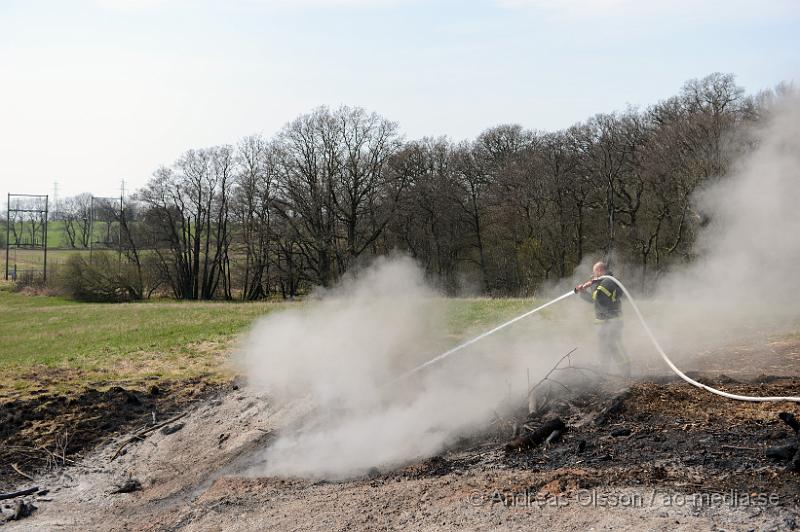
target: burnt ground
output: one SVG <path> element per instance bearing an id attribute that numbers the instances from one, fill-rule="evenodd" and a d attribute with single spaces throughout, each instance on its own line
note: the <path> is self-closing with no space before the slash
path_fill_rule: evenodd
<path id="1" fill-rule="evenodd" d="M 778 412 L 787 411 L 800 415 L 800 408 L 790 403 L 774 404 L 741 403 L 714 396 L 678 380 L 657 382 L 637 382 L 617 393 L 599 389 L 565 398 L 543 412 L 529 416 L 521 413 L 515 418 L 496 420 L 507 429 L 484 434 L 449 452 L 389 475 L 420 476 L 464 472 L 474 468 L 520 469 L 544 474 L 538 484 L 522 487 L 536 492 L 547 483 L 558 479 L 563 489 L 626 486 L 670 488 L 687 492 L 731 492 L 777 494 L 786 505 L 800 504 L 800 473 L 788 469 L 788 462 L 766 458 L 765 448 L 795 442 L 795 433 L 778 418 Z M 800 378 L 767 378 L 745 383 L 734 382 L 728 377 L 712 378 L 695 375 L 706 383 L 729 392 L 750 395 L 793 395 L 800 391 Z M 532 449 L 518 449 L 511 446 L 514 424 L 533 430 L 555 417 L 562 419 L 567 428 L 557 442 Z"/>
<path id="2" fill-rule="evenodd" d="M 146 426 L 154 419 L 161 420 L 224 389 L 224 385 L 208 383 L 199 378 L 182 382 L 162 381 L 130 388 L 111 386 L 100 390 L 90 387 L 59 393 L 45 387 L 27 392 L 23 399 L 11 394 L 0 396 L 0 492 L 26 479 L 25 475 L 39 474 L 74 463 L 96 447 L 124 433 Z"/>
<path id="3" fill-rule="evenodd" d="M 309 412 L 310 405 L 280 405 L 255 392 L 230 386 L 208 395 L 196 390 L 195 397 L 171 403 L 169 389 L 151 398 L 148 390 L 129 392 L 114 390 L 86 397 L 103 397 L 95 409 L 86 408 L 88 423 L 111 423 L 97 440 L 86 439 L 81 451 L 74 451 L 75 462 L 33 475 L 35 482 L 18 478 L 11 483 L 19 489 L 35 484 L 49 493 L 20 498 L 38 507 L 30 517 L 4 525 L 11 530 L 349 530 L 378 529 L 445 530 L 461 529 L 786 530 L 800 526 L 800 473 L 790 470 L 787 461 L 767 459 L 765 448 L 795 441 L 793 431 L 777 417 L 781 411 L 800 415 L 800 406 L 790 403 L 742 403 L 709 394 L 662 372 L 628 381 L 615 378 L 562 378 L 531 417 L 523 404 L 502 411 L 482 429 L 433 457 L 425 457 L 404 466 L 375 469 L 365 476 L 344 481 L 259 476 L 250 466 L 275 437 Z M 800 395 L 800 338 L 782 339 L 729 348 L 737 358 L 736 370 L 712 366 L 719 356 L 697 357 L 695 367 L 712 368 L 693 377 L 729 392 L 757 395 Z M 152 407 L 160 407 L 159 421 L 181 408 L 188 414 L 169 431 L 156 430 L 132 442 L 117 459 L 110 459 L 129 434 L 111 439 L 113 433 L 145 427 Z M 508 444 L 558 417 L 567 427 L 559 439 L 527 448 Z M 47 418 L 24 421 L 14 437 L 31 435 L 28 446 L 34 445 L 35 424 Z M 121 425 L 105 419 L 114 408 L 131 412 Z M 79 424 L 82 414 L 68 409 L 55 411 L 78 416 L 62 426 Z M 41 404 L 63 403 L 49 396 Z"/>

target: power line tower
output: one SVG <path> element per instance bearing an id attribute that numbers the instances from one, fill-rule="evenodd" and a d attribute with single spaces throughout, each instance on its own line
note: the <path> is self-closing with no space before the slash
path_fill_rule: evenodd
<path id="1" fill-rule="evenodd" d="M 13 273 L 10 269 L 10 248 L 33 250 L 41 249 L 43 253 L 43 264 L 42 271 L 43 281 L 47 281 L 47 255 L 48 245 L 47 240 L 49 195 L 16 194 L 8 193 L 7 198 L 7 204 L 5 270 L 5 279 L 8 280 L 10 273 L 15 280 L 17 273 L 17 265 L 15 261 Z M 13 228 L 14 239 L 13 246 L 11 239 L 12 229 Z"/>

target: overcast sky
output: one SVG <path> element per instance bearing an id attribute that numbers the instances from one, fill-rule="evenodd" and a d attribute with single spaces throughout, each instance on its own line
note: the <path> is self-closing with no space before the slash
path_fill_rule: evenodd
<path id="1" fill-rule="evenodd" d="M 800 3 L 795 0 L 647 0 L 211 0 L 0 0 L 0 191 L 4 210 L 6 192 L 51 193 L 56 180 L 60 196 L 88 191 L 100 196 L 118 194 L 122 178 L 130 189 L 143 185 L 158 166 L 171 163 L 186 149 L 233 142 L 250 133 L 274 134 L 289 120 L 320 105 L 358 105 L 398 121 L 407 138 L 446 134 L 456 139 L 472 137 L 493 124 L 516 122 L 528 128 L 550 130 L 566 127 L 593 114 L 654 103 L 677 92 L 684 81 L 717 71 L 737 73 L 739 83 L 752 92 L 789 80 L 800 81 Z"/>

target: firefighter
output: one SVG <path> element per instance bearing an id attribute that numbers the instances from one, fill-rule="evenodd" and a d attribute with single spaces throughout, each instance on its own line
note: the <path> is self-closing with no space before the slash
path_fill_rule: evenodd
<path id="1" fill-rule="evenodd" d="M 599 279 L 606 275 L 612 275 L 604 262 L 597 262 L 593 267 L 593 279 L 575 287 L 575 292 L 585 300 L 594 304 L 595 316 L 595 322 L 598 327 L 598 333 L 599 349 L 605 363 L 616 364 L 624 376 L 629 377 L 631 373 L 630 360 L 622 343 L 622 333 L 623 323 L 621 315 L 621 299 L 624 293 L 612 279 Z"/>

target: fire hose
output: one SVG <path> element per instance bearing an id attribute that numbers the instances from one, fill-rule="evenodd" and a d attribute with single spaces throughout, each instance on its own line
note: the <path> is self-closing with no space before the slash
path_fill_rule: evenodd
<path id="1" fill-rule="evenodd" d="M 640 311 L 634 299 L 622 282 L 610 275 L 604 275 L 597 279 L 610 279 L 620 287 L 630 303 L 641 325 L 655 348 L 666 363 L 675 374 L 688 383 L 711 393 L 734 400 L 753 402 L 781 402 L 786 401 L 800 403 L 800 397 L 785 397 L 775 396 L 759 397 L 734 394 L 717 389 L 699 382 L 686 375 L 673 363 L 659 343 Z M 452 348 L 445 352 L 410 370 L 400 376 L 396 380 L 402 379 L 418 372 L 481 340 L 526 317 L 532 315 L 573 295 L 576 291 L 572 290 L 548 302 L 507 321 L 482 334 Z"/>

